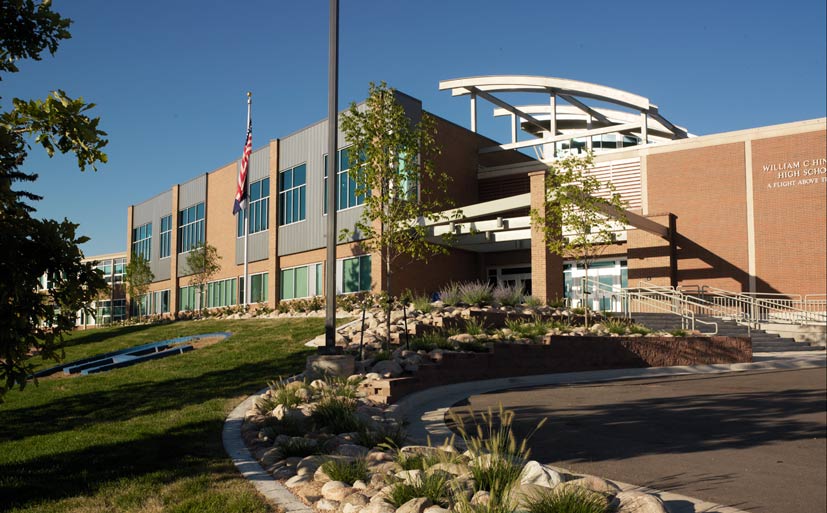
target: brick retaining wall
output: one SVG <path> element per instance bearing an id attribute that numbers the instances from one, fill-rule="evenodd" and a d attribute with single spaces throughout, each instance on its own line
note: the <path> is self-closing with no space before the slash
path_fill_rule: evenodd
<path id="1" fill-rule="evenodd" d="M 496 343 L 489 353 L 443 353 L 440 360 L 421 364 L 415 375 L 374 381 L 363 385 L 369 397 L 379 402 L 392 403 L 413 392 L 437 386 L 486 379 L 556 373 L 628 368 L 713 364 L 747 363 L 752 361 L 751 339 L 742 337 L 647 337 L 547 336 L 544 345 L 528 344 Z"/>

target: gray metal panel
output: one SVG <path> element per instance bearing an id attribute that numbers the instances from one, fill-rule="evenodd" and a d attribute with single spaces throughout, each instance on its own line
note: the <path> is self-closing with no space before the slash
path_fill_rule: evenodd
<path id="1" fill-rule="evenodd" d="M 286 255 L 326 247 L 326 217 L 323 213 L 324 189 L 324 156 L 327 152 L 327 122 L 323 121 L 291 135 L 279 142 L 279 170 L 282 171 L 301 164 L 307 165 L 306 199 L 306 220 L 278 228 L 278 255 Z M 338 213 L 337 222 L 339 229 L 346 227 L 352 229 L 354 221 L 361 214 L 362 208 L 358 207 Z M 271 188 L 275 197 L 271 196 L 271 208 L 277 208 L 277 185 Z M 346 146 L 344 136 L 340 129 L 338 136 L 338 148 Z"/>
<path id="2" fill-rule="evenodd" d="M 248 235 L 248 262 L 263 260 L 268 258 L 269 234 L 269 230 Z M 244 245 L 244 237 L 236 238 L 236 246 L 235 259 L 237 265 L 243 265 Z"/>
<path id="3" fill-rule="evenodd" d="M 207 176 L 205 174 L 197 177 L 187 182 L 180 185 L 179 192 L 179 209 L 183 209 L 197 204 L 206 201 Z"/>
<path id="4" fill-rule="evenodd" d="M 160 259 L 160 218 L 171 214 L 172 206 L 172 191 L 166 191 L 140 204 L 134 206 L 133 211 L 133 228 L 141 226 L 148 223 L 152 223 L 152 234 L 150 248 L 150 268 L 154 276 L 155 282 L 169 279 L 171 274 L 169 258 Z"/>
<path id="5" fill-rule="evenodd" d="M 189 270 L 186 262 L 186 258 L 189 253 L 179 253 L 177 263 L 177 277 L 189 276 Z"/>
<path id="6" fill-rule="evenodd" d="M 248 171 L 248 183 L 250 183 L 269 177 L 269 146 L 253 152 L 250 159 Z M 240 168 L 240 161 L 238 165 Z"/>

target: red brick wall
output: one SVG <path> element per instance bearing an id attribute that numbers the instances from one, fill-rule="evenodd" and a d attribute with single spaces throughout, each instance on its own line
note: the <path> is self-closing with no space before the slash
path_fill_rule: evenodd
<path id="1" fill-rule="evenodd" d="M 745 143 L 739 142 L 651 155 L 647 156 L 647 192 L 650 212 L 677 214 L 678 247 L 678 279 L 680 285 L 703 284 L 736 291 L 745 291 L 749 288 L 745 162 Z"/>
<path id="2" fill-rule="evenodd" d="M 755 213 L 757 291 L 807 294 L 827 292 L 827 242 L 825 242 L 827 213 L 827 174 L 824 160 L 827 153 L 827 134 L 822 131 L 752 141 L 752 165 Z M 791 165 L 792 169 L 783 170 L 783 164 Z"/>
<path id="3" fill-rule="evenodd" d="M 528 193 L 530 192 L 530 183 L 527 174 L 521 174 L 519 175 L 512 175 L 495 178 L 484 179 L 479 181 L 479 200 L 482 202 Z"/>

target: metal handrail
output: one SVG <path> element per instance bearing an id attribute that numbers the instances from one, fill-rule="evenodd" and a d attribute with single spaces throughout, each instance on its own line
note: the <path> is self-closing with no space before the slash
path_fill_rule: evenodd
<path id="1" fill-rule="evenodd" d="M 625 289 L 602 283 L 591 278 L 584 278 L 585 285 L 590 287 L 595 286 L 599 289 L 612 293 L 613 297 L 617 297 L 618 292 L 620 294 L 621 310 L 627 317 L 631 317 L 633 300 L 646 305 L 648 309 L 652 309 L 680 316 L 682 329 L 689 329 L 693 331 L 696 329 L 696 323 L 707 325 L 713 327 L 713 331 L 707 334 L 714 335 L 718 333 L 718 323 L 713 321 L 704 321 L 696 318 L 694 311 L 677 301 L 672 297 L 667 301 L 655 298 L 649 295 L 630 289 Z M 659 291 L 649 291 L 659 294 Z"/>
<path id="2" fill-rule="evenodd" d="M 737 323 L 746 325 L 750 337 L 753 325 L 749 316 L 744 312 L 739 309 L 733 308 L 727 308 L 721 305 L 685 293 L 678 289 L 655 284 L 642 280 L 639 283 L 640 288 L 660 294 L 682 303 L 695 312 L 699 314 L 733 320 Z"/>
<path id="3" fill-rule="evenodd" d="M 811 297 L 825 296 L 827 299 L 827 294 L 814 294 L 803 297 L 799 294 L 757 293 L 742 293 L 729 291 L 709 286 L 702 286 L 701 294 L 718 298 L 726 298 L 721 301 L 738 302 L 745 312 L 749 312 L 751 322 L 757 326 L 760 322 L 776 322 L 801 324 L 809 322 L 822 323 L 827 322 L 827 300 L 809 299 Z"/>

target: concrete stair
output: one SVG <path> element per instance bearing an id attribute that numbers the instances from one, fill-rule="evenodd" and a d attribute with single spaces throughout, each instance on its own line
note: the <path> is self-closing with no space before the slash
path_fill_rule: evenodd
<path id="1" fill-rule="evenodd" d="M 735 321 L 709 317 L 697 316 L 697 320 L 718 322 L 718 336 L 752 337 L 753 352 L 779 352 L 824 350 L 824 347 L 802 342 L 798 342 L 791 338 L 781 337 L 777 334 L 768 333 L 762 330 L 753 329 L 750 334 L 746 326 L 739 325 Z M 679 316 L 665 313 L 635 313 L 631 315 L 633 320 L 653 330 L 665 330 L 670 331 L 681 328 L 681 320 Z M 695 328 L 703 333 L 712 330 L 711 326 L 698 323 Z"/>

